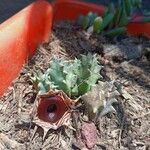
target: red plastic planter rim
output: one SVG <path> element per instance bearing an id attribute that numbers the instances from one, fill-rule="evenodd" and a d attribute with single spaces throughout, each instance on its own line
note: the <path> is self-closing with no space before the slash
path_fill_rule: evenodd
<path id="1" fill-rule="evenodd" d="M 16 78 L 26 60 L 33 55 L 38 45 L 43 42 L 47 42 L 49 38 L 49 35 L 51 31 L 52 25 L 54 22 L 66 19 L 69 20 L 73 20 L 77 18 L 81 14 L 85 14 L 91 11 L 96 12 L 100 15 L 102 15 L 105 9 L 104 6 L 88 3 L 81 2 L 76 0 L 57 0 L 52 4 L 49 3 L 43 0 L 37 0 L 37 1 L 28 6 L 24 9 L 0 25 L 0 82 L 0 97 L 5 92 L 10 84 L 11 84 L 12 80 Z M 143 35 L 150 38 L 150 23 L 141 24 L 139 23 L 131 23 L 127 25 L 127 30 L 129 34 L 134 35 Z"/>

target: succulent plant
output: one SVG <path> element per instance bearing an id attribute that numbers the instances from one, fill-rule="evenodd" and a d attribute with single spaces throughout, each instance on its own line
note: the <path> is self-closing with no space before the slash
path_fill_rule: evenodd
<path id="1" fill-rule="evenodd" d="M 39 72 L 39 73 L 35 72 L 33 77 L 31 75 L 31 79 L 35 88 L 37 89 L 38 93 L 36 100 L 35 100 L 33 109 L 31 113 L 31 114 L 33 118 L 33 122 L 44 129 L 44 134 L 43 138 L 45 138 L 46 134 L 49 130 L 50 129 L 57 129 L 61 126 L 69 126 L 69 124 L 71 113 L 71 108 L 75 106 L 76 101 L 70 98 L 77 98 L 82 95 L 88 92 L 101 76 L 99 75 L 101 67 L 98 63 L 96 56 L 96 55 L 87 54 L 89 55 L 81 55 L 81 59 L 75 59 L 71 61 L 67 61 L 63 59 L 59 59 L 55 58 L 51 60 L 50 65 L 50 67 L 43 73 Z"/>
<path id="2" fill-rule="evenodd" d="M 115 5 L 114 3 L 110 3 L 110 4 L 106 9 L 103 15 L 104 16 L 97 16 L 99 15 L 93 12 L 89 12 L 87 15 L 83 16 L 84 15 L 78 17 L 77 21 L 78 25 L 80 25 L 82 28 L 87 30 L 88 32 L 101 33 L 106 36 L 109 37 L 113 37 L 126 33 L 126 25 L 130 22 L 140 22 L 144 23 L 146 22 L 150 22 L 150 16 L 144 16 L 144 12 L 140 18 L 138 17 L 139 18 L 132 17 L 136 15 L 137 15 L 136 11 L 141 8 L 142 2 L 142 0 L 118 0 L 118 3 Z"/>
<path id="3" fill-rule="evenodd" d="M 114 85 L 114 81 L 106 82 L 99 81 L 98 84 L 94 85 L 90 91 L 82 96 L 81 97 L 86 107 L 86 112 L 90 120 L 96 121 L 99 116 L 103 116 L 110 112 L 115 111 L 115 110 L 112 105 L 113 103 L 117 103 L 117 99 L 116 99 L 118 95 L 120 95 L 119 91 L 118 91 L 116 86 Z"/>
<path id="4" fill-rule="evenodd" d="M 93 32 L 100 33 L 102 29 L 102 21 L 103 21 L 102 17 L 96 17 L 93 23 Z"/>
<path id="5" fill-rule="evenodd" d="M 64 59 L 60 59 L 54 58 L 50 63 L 50 68 L 48 68 L 44 74 L 40 73 L 35 73 L 33 77 L 31 77 L 31 81 L 32 80 L 34 85 L 39 92 L 39 94 L 48 92 L 51 88 L 51 90 L 54 89 L 61 90 L 66 93 L 69 97 L 78 97 L 84 94 L 90 90 L 92 85 L 93 86 L 96 83 L 99 78 L 101 78 L 100 73 L 101 66 L 98 63 L 96 56 L 91 54 L 87 54 L 89 55 L 81 55 L 81 59 L 75 59 L 71 61 L 65 61 Z"/>

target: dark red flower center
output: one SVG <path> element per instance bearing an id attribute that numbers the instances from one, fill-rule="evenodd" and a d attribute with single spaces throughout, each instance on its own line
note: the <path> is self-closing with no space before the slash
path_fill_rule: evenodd
<path id="1" fill-rule="evenodd" d="M 57 109 L 56 105 L 54 104 L 52 104 L 47 107 L 47 111 L 48 113 L 52 113 L 56 111 Z"/>
<path id="2" fill-rule="evenodd" d="M 41 100 L 38 107 L 37 112 L 37 114 L 39 118 L 40 119 L 46 122 L 54 123 L 58 121 L 68 109 L 62 98 L 59 96 L 55 96 L 53 97 L 45 98 L 41 99 Z"/>

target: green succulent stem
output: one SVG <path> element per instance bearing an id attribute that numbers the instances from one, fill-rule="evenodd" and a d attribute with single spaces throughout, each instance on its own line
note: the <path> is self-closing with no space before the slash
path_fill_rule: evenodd
<path id="1" fill-rule="evenodd" d="M 98 64 L 97 58 L 96 55 L 89 54 L 87 55 L 81 55 L 80 59 L 75 59 L 71 61 L 67 61 L 63 59 L 53 58 L 50 63 L 50 67 L 47 69 L 45 73 L 41 74 L 35 73 L 33 77 L 31 77 L 31 79 L 34 85 L 38 88 L 38 92 L 40 93 L 44 93 L 49 91 L 51 88 L 51 90 L 55 90 L 55 89 L 64 91 L 69 97 L 78 97 L 84 94 L 90 90 L 91 88 L 91 86 L 95 85 L 99 78 L 100 79 L 101 78 L 100 73 L 102 66 Z"/>
<path id="2" fill-rule="evenodd" d="M 142 0 L 118 0 L 118 2 L 116 3 L 110 3 L 102 16 L 98 16 L 97 14 L 93 12 L 89 12 L 88 14 L 84 16 L 80 16 L 78 20 L 81 20 L 77 22 L 83 29 L 88 30 L 89 34 L 93 32 L 98 34 L 103 33 L 105 33 L 102 35 L 107 35 L 109 31 L 109 34 L 110 32 L 112 38 L 118 36 L 123 33 L 127 30 L 123 30 L 126 26 L 131 20 L 135 11 L 136 10 L 140 9 L 142 4 Z M 139 20 L 144 23 L 146 22 L 150 22 L 149 19 L 150 17 L 147 17 L 142 20 Z"/>

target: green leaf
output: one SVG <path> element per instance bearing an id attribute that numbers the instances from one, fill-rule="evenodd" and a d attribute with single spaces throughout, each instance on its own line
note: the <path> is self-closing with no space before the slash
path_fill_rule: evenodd
<path id="1" fill-rule="evenodd" d="M 80 25 L 82 24 L 82 21 L 84 17 L 83 15 L 80 15 L 77 20 L 77 24 Z"/>
<path id="2" fill-rule="evenodd" d="M 90 24 L 90 20 L 88 16 L 85 16 L 82 21 L 81 24 L 81 25 L 83 29 L 87 29 L 88 28 Z"/>
<path id="3" fill-rule="evenodd" d="M 57 89 L 60 90 L 64 91 L 66 94 L 70 96 L 71 94 L 71 92 L 65 81 L 66 80 L 62 81 L 61 81 L 57 83 L 54 82 L 55 85 L 57 85 Z"/>
<path id="4" fill-rule="evenodd" d="M 122 2 L 122 10 L 120 20 L 118 24 L 119 27 L 122 27 L 127 25 L 129 21 L 126 11 L 125 3 L 124 0 Z"/>
<path id="5" fill-rule="evenodd" d="M 108 7 L 108 11 L 109 13 L 113 13 L 114 15 L 115 11 L 115 8 L 114 3 L 111 2 Z"/>
<path id="6" fill-rule="evenodd" d="M 102 18 L 106 17 L 109 12 L 108 9 L 108 7 L 107 7 L 104 12 L 102 16 Z"/>
<path id="7" fill-rule="evenodd" d="M 120 27 L 113 29 L 105 33 L 106 36 L 111 37 L 115 37 L 119 35 L 124 34 L 126 31 L 126 27 Z"/>
<path id="8" fill-rule="evenodd" d="M 120 20 L 122 11 L 122 7 L 118 7 L 115 14 L 113 21 L 115 25 L 115 28 L 117 26 Z"/>
<path id="9" fill-rule="evenodd" d="M 110 3 L 108 7 L 108 12 L 112 13 L 114 15 L 113 20 L 109 23 L 108 28 L 108 29 L 112 29 L 115 25 L 115 23 L 114 19 L 117 8 L 116 10 L 114 3 Z"/>
<path id="10" fill-rule="evenodd" d="M 39 94 L 42 94 L 47 92 L 47 91 L 44 84 L 41 82 L 39 82 L 38 85 L 39 90 Z"/>
<path id="11" fill-rule="evenodd" d="M 82 95 L 86 93 L 90 90 L 91 86 L 85 81 L 83 81 L 83 82 L 79 84 L 78 89 L 79 95 Z"/>
<path id="12" fill-rule="evenodd" d="M 91 85 L 95 84 L 100 77 L 99 73 L 101 68 L 98 64 L 98 63 L 97 59 L 95 55 L 91 56 L 93 55 L 89 54 L 87 56 L 83 55 L 81 57 L 81 65 L 78 71 L 78 77 L 79 75 L 78 82 L 79 84 L 83 82 L 83 81 L 87 81 L 89 85 Z"/>
<path id="13" fill-rule="evenodd" d="M 113 21 L 114 15 L 113 13 L 109 13 L 103 18 L 102 29 L 106 29 L 104 28 L 108 27 L 109 24 Z"/>
<path id="14" fill-rule="evenodd" d="M 93 27 L 93 31 L 97 33 L 100 33 L 102 26 L 102 21 L 103 23 L 102 17 L 98 17 L 94 20 Z"/>
<path id="15" fill-rule="evenodd" d="M 64 81 L 68 89 L 70 97 L 72 94 L 72 88 L 74 88 L 76 84 L 77 80 L 77 75 L 74 74 L 74 67 L 76 67 L 72 64 L 71 64 L 67 66 L 64 66 L 64 70 L 62 71 L 66 74 L 65 79 L 65 81 Z"/>
<path id="16" fill-rule="evenodd" d="M 127 15 L 130 16 L 131 15 L 132 7 L 131 0 L 125 0 L 125 6 Z"/>
<path id="17" fill-rule="evenodd" d="M 49 73 L 51 80 L 56 81 L 54 82 L 58 82 L 61 81 L 65 79 L 64 77 L 63 70 L 63 65 L 61 65 L 61 60 L 55 59 L 53 59 L 50 64 L 51 68 L 50 67 Z"/>
<path id="18" fill-rule="evenodd" d="M 88 16 L 89 20 L 89 26 L 93 25 L 95 18 L 98 17 L 96 13 L 90 12 L 89 12 L 87 16 Z"/>

